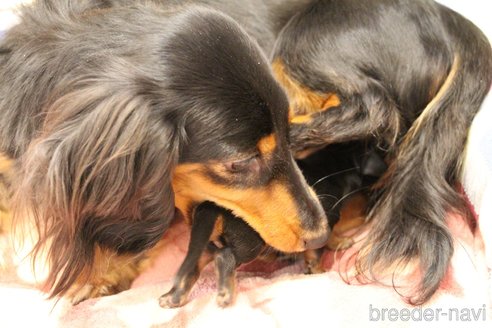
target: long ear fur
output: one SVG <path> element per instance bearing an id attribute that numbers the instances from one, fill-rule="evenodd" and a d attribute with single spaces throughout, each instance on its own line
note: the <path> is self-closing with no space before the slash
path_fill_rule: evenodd
<path id="1" fill-rule="evenodd" d="M 96 244 L 120 252 L 139 252 L 153 246 L 160 238 L 174 216 L 174 197 L 170 181 L 171 171 L 175 164 L 177 149 L 177 139 L 171 126 L 167 126 L 153 110 L 152 105 L 143 92 L 122 86 L 115 86 L 113 81 L 94 80 L 89 78 L 72 85 L 71 91 L 60 97 L 46 109 L 44 129 L 21 159 L 22 167 L 18 189 L 14 197 L 14 212 L 17 220 L 24 218 L 34 219 L 39 235 L 39 240 L 34 249 L 34 258 L 46 252 L 51 270 L 46 284 L 51 287 L 51 296 L 62 295 L 76 282 L 90 277 Z"/>
<path id="2" fill-rule="evenodd" d="M 446 79 L 437 94 L 413 124 L 403 139 L 395 159 L 386 173 L 383 192 L 369 215 L 373 225 L 366 244 L 359 253 L 358 266 L 360 272 L 368 273 L 385 271 L 397 263 L 405 265 L 414 259 L 418 259 L 422 278 L 415 297 L 409 297 L 407 301 L 414 304 L 423 304 L 434 294 L 447 271 L 453 251 L 453 241 L 445 221 L 447 213 L 455 211 L 470 217 L 469 211 L 462 197 L 455 189 L 461 169 L 461 158 L 471 123 L 491 85 L 492 71 L 492 58 L 489 43 L 479 38 L 468 40 L 471 45 L 466 45 L 456 53 Z"/>

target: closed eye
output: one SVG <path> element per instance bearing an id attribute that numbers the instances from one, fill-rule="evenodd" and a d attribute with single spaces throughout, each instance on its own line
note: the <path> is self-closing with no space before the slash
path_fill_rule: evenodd
<path id="1" fill-rule="evenodd" d="M 255 156 L 242 160 L 229 162 L 224 164 L 226 169 L 230 172 L 233 173 L 247 173 L 251 172 L 254 173 L 258 173 L 260 168 L 260 160 L 259 155 L 255 155 Z"/>

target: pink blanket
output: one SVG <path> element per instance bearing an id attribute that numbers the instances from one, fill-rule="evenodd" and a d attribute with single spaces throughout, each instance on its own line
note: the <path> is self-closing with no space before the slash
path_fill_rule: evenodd
<path id="1" fill-rule="evenodd" d="M 326 273 L 306 276 L 302 274 L 302 262 L 278 269 L 256 271 L 254 264 L 242 269 L 238 274 L 238 295 L 234 306 L 226 309 L 219 308 L 215 302 L 215 277 L 211 264 L 205 269 L 190 295 L 188 304 L 178 309 L 161 309 L 156 299 L 170 288 L 173 276 L 184 256 L 188 240 L 188 229 L 181 223 L 175 224 L 165 237 L 167 245 L 155 264 L 140 276 L 129 290 L 116 295 L 85 301 L 73 307 L 62 300 L 57 303 L 45 300 L 43 296 L 33 288 L 16 286 L 14 280 L 6 281 L 0 285 L 0 307 L 6 315 L 2 314 L 2 326 L 13 327 L 57 325 L 64 327 L 203 327 L 213 326 L 301 327 L 307 323 L 325 323 L 332 327 L 352 327 L 372 325 L 379 327 L 390 326 L 409 327 L 428 322 L 452 327 L 472 323 L 473 327 L 490 326 L 492 318 L 491 270 L 487 266 L 486 256 L 490 257 L 479 229 L 474 235 L 460 217 L 450 215 L 448 221 L 455 240 L 455 252 L 448 275 L 437 294 L 423 307 L 412 307 L 403 302 L 391 285 L 373 284 L 361 284 L 353 279 L 349 285 L 339 273 L 339 266 L 350 269 L 350 250 L 343 255 L 327 251 L 323 261 Z M 492 237 L 490 233 L 485 239 L 491 241 Z"/>

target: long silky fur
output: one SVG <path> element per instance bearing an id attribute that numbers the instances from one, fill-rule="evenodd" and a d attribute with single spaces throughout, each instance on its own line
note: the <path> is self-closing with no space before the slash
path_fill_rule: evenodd
<path id="1" fill-rule="evenodd" d="M 313 115 L 311 122 L 291 126 L 291 144 L 294 151 L 299 153 L 329 144 L 353 140 L 375 139 L 386 151 L 389 168 L 374 192 L 368 217 L 372 227 L 355 260 L 362 280 L 381 280 L 389 273 L 396 274 L 414 264 L 422 278 L 411 291 L 401 289 L 408 303 L 421 304 L 429 300 L 439 286 L 448 269 L 453 252 L 453 240 L 446 223 L 448 213 L 457 212 L 470 219 L 470 214 L 462 195 L 456 191 L 461 169 L 461 161 L 471 123 L 491 85 L 492 77 L 492 51 L 487 39 L 479 29 L 466 19 L 453 11 L 430 0 L 388 0 L 368 1 L 345 0 L 341 1 L 314 1 L 286 25 L 277 41 L 273 57 L 276 63 L 281 63 L 290 77 L 307 87 L 321 94 L 337 93 L 341 100 L 341 105 Z"/>
<path id="2" fill-rule="evenodd" d="M 50 267 L 50 274 L 46 282 L 52 296 L 64 294 L 75 284 L 83 285 L 91 275 L 97 245 L 110 248 L 119 253 L 137 253 L 156 244 L 174 216 L 174 199 L 170 180 L 178 155 L 178 129 L 162 120 L 162 113 L 157 112 L 150 93 L 158 88 L 151 85 L 150 74 L 115 57 L 111 62 L 95 62 L 97 75 L 89 71 L 60 78 L 66 64 L 79 58 L 62 58 L 59 62 L 50 58 L 52 49 L 60 56 L 61 51 L 46 46 L 34 36 L 25 35 L 30 29 L 14 29 L 3 45 L 19 47 L 21 55 L 2 65 L 1 76 L 17 76 L 9 83 L 1 83 L 2 94 L 18 95 L 0 99 L 0 107 L 4 111 L 2 124 L 2 147 L 21 164 L 14 177 L 15 190 L 11 205 L 15 227 L 31 226 L 34 221 L 39 238 L 33 250 L 33 262 L 40 256 L 46 256 Z M 58 24 L 73 24 L 68 17 L 86 9 L 88 4 L 94 6 L 103 3 L 95 1 L 80 2 L 76 5 L 66 1 L 41 1 L 37 6 L 44 6 L 43 10 L 24 10 L 23 15 L 27 23 L 39 22 L 39 30 Z M 24 46 L 16 42 L 27 42 Z M 38 119 L 29 121 L 30 116 Z"/>
<path id="3" fill-rule="evenodd" d="M 274 159 L 283 165 L 277 170 L 264 170 L 269 179 L 256 178 L 264 187 L 276 179 L 296 190 L 295 201 L 300 210 L 299 219 L 309 221 L 308 231 L 320 224 L 319 233 L 326 234 L 324 214 L 316 198 L 311 195 L 299 171 L 295 168 L 287 144 L 288 123 L 287 114 L 288 103 L 283 90 L 274 79 L 267 61 L 257 44 L 273 44 L 271 34 L 263 32 L 268 15 L 249 15 L 252 31 L 265 39 L 255 42 L 238 23 L 220 12 L 229 9 L 239 18 L 245 12 L 253 12 L 262 1 L 248 2 L 241 9 L 225 0 L 216 2 L 198 1 L 39 0 L 20 11 L 20 23 L 9 30 L 0 42 L 0 75 L 6 78 L 0 82 L 0 147 L 18 166 L 15 176 L 12 210 L 16 227 L 26 220 L 28 229 L 33 221 L 39 238 L 33 252 L 34 262 L 47 256 L 49 265 L 48 288 L 52 297 L 67 295 L 79 301 L 90 295 L 77 295 L 87 284 L 101 285 L 99 273 L 106 253 L 141 259 L 150 254 L 146 251 L 157 243 L 173 218 L 189 208 L 175 209 L 174 192 L 171 183 L 176 166 L 183 163 L 218 163 L 251 155 L 261 137 L 274 133 L 280 138 L 276 148 L 283 153 Z M 244 189 L 244 173 L 232 177 L 234 186 Z M 117 282 L 110 289 L 126 288 L 133 276 Z M 195 196 L 199 198 L 215 197 L 211 194 Z M 229 186 L 230 182 L 213 182 Z M 255 178 L 251 185 L 257 187 Z"/>
<path id="4" fill-rule="evenodd" d="M 428 301 L 439 287 L 449 267 L 454 248 L 453 239 L 446 224 L 445 218 L 452 212 L 460 214 L 467 220 L 472 220 L 472 215 L 462 194 L 458 192 L 457 184 L 462 169 L 461 164 L 469 128 L 484 99 L 490 88 L 492 79 L 492 53 L 489 45 L 480 32 L 462 34 L 468 37 L 461 37 L 462 24 L 471 29 L 476 28 L 466 21 L 452 21 L 449 27 L 456 39 L 450 40 L 454 42 L 455 54 L 451 60 L 447 76 L 436 96 L 422 112 L 402 139 L 387 174 L 383 178 L 381 194 L 367 217 L 373 224 L 368 237 L 360 251 L 357 266 L 360 272 L 374 278 L 391 268 L 397 272 L 416 259 L 419 264 L 419 273 L 423 277 L 411 293 L 404 292 L 403 296 L 409 304 L 419 305 Z"/>
<path id="5" fill-rule="evenodd" d="M 46 284 L 53 286 L 52 294 L 56 295 L 72 286 L 80 275 L 88 277 L 92 267 L 96 242 L 113 247 L 120 252 L 148 249 L 162 237 L 162 232 L 169 222 L 166 218 L 172 217 L 174 206 L 169 190 L 170 178 L 169 169 L 173 164 L 167 155 L 174 150 L 154 146 L 167 143 L 174 137 L 164 133 L 152 118 L 147 101 L 126 90 L 116 90 L 93 81 L 86 87 L 80 87 L 57 100 L 49 109 L 42 135 L 30 147 L 23 162 L 21 179 L 13 199 L 14 220 L 25 218 L 34 219 L 41 236 L 34 250 L 35 258 L 46 243 L 50 244 L 48 258 L 52 274 Z M 125 240 L 125 246 L 119 246 Z"/>

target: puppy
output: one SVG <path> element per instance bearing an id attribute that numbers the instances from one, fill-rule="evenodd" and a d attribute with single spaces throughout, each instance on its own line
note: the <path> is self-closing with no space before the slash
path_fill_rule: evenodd
<path id="1" fill-rule="evenodd" d="M 170 308 L 182 306 L 187 301 L 187 297 L 204 266 L 214 259 L 217 276 L 218 287 L 217 302 L 220 307 L 229 306 L 235 299 L 235 272 L 238 266 L 254 259 L 268 250 L 270 260 L 278 259 L 274 250 L 267 246 L 258 233 L 242 219 L 237 217 L 229 211 L 210 202 L 204 202 L 195 208 L 192 216 L 191 233 L 187 254 L 175 277 L 172 289 L 160 297 L 159 302 L 162 307 Z M 297 161 L 307 181 L 315 190 L 327 215 L 328 225 L 333 229 L 326 247 L 337 249 L 350 247 L 353 243 L 352 238 L 340 236 L 346 231 L 363 224 L 365 218 L 369 188 L 386 171 L 386 165 L 376 147 L 359 142 L 328 146 L 305 159 Z M 306 273 L 319 273 L 324 271 L 321 266 L 320 259 L 324 246 L 318 249 L 305 251 L 304 255 L 306 264 Z M 281 254 L 283 258 L 293 255 Z"/>
<path id="2" fill-rule="evenodd" d="M 25 222 L 37 232 L 37 241 L 33 253 L 34 258 L 46 257 L 50 266 L 46 282 L 51 296 L 68 295 L 76 303 L 87 298 L 109 294 L 128 288 L 150 251 L 155 248 L 171 221 L 179 214 L 190 220 L 199 203 L 212 202 L 233 212 L 254 229 L 265 242 L 281 251 L 298 252 L 310 248 L 318 248 L 326 243 L 328 232 L 324 211 L 295 164 L 288 145 L 288 100 L 283 90 L 274 78 L 267 61 L 257 43 L 233 20 L 215 10 L 190 4 L 162 6 L 147 1 L 124 5 L 117 1 L 89 0 L 81 1 L 41 0 L 21 10 L 19 23 L 6 33 L 0 44 L 0 149 L 2 154 L 13 161 L 10 208 L 16 227 Z"/>
<path id="3" fill-rule="evenodd" d="M 359 254 L 357 266 L 361 274 L 377 279 L 386 273 L 391 274 L 407 265 L 418 264 L 422 277 L 415 291 L 404 299 L 413 304 L 423 304 L 434 294 L 447 271 L 453 251 L 453 241 L 445 222 L 446 214 L 452 210 L 470 216 L 462 195 L 455 188 L 460 176 L 462 157 L 470 125 L 491 85 L 492 73 L 492 52 L 488 40 L 476 26 L 455 12 L 430 0 L 389 0 L 361 1 L 355 0 L 327 1 L 321 0 L 308 4 L 289 20 L 278 36 L 272 56 L 272 64 L 277 77 L 287 91 L 291 105 L 292 128 L 290 137 L 292 150 L 301 156 L 329 144 L 370 139 L 386 150 L 384 155 L 390 166 L 378 183 L 379 191 L 374 195 L 376 199 L 370 208 L 368 218 L 373 225 Z"/>
<path id="4" fill-rule="evenodd" d="M 335 250 L 346 249 L 354 244 L 353 238 L 345 235 L 347 231 L 357 228 L 365 223 L 369 204 L 374 193 L 373 186 L 385 172 L 387 168 L 382 151 L 375 146 L 365 141 L 329 145 L 303 159 L 299 159 L 297 163 L 310 186 L 314 189 L 326 213 L 331 233 L 326 246 L 330 249 Z M 306 265 L 305 273 L 319 273 L 324 271 L 319 264 L 323 249 L 307 250 L 304 254 Z"/>
<path id="5" fill-rule="evenodd" d="M 260 235 L 243 220 L 235 216 L 229 211 L 210 202 L 204 202 L 195 208 L 192 225 L 189 246 L 186 256 L 175 277 L 173 285 L 170 291 L 160 297 L 159 301 L 160 307 L 176 307 L 181 306 L 187 301 L 187 297 L 205 265 L 214 259 L 217 275 L 217 302 L 219 306 L 224 307 L 229 305 L 234 301 L 235 293 L 235 273 L 238 266 L 254 259 L 265 249 L 265 244 Z"/>

